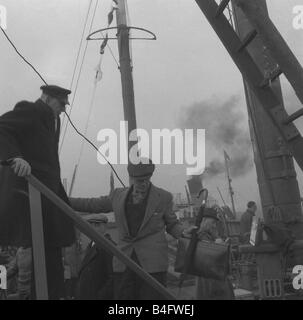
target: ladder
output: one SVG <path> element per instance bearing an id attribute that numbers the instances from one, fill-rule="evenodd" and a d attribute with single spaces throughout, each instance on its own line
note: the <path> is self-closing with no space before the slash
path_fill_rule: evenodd
<path id="1" fill-rule="evenodd" d="M 219 4 L 214 0 L 195 0 L 199 7 L 206 17 L 245 79 L 251 89 L 277 128 L 301 170 L 303 170 L 303 138 L 293 122 L 303 115 L 303 108 L 290 115 L 287 112 L 272 88 L 270 84 L 274 81 L 283 73 L 291 84 L 302 104 L 303 102 L 303 69 L 302 67 L 268 16 L 258 8 L 257 0 L 234 0 L 235 4 L 239 6 L 253 26 L 242 42 L 229 20 L 224 13 L 225 9 L 229 10 L 230 0 L 221 0 Z M 247 46 L 255 39 L 257 34 L 268 49 L 277 64 L 277 68 L 265 77 L 263 74 L 247 49 Z"/>

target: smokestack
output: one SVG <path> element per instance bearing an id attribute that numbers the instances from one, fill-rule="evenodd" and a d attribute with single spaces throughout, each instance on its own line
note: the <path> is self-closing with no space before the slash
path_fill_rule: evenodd
<path id="1" fill-rule="evenodd" d="M 194 175 L 196 176 L 192 176 L 187 182 L 188 187 L 193 206 L 199 206 L 200 204 L 198 200 L 198 197 L 199 193 L 203 187 L 202 180 L 202 175 Z"/>

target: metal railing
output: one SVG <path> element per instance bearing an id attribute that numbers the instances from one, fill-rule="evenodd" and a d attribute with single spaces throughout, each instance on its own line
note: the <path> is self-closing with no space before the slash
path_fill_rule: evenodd
<path id="1" fill-rule="evenodd" d="M 31 216 L 31 222 L 34 264 L 35 276 L 36 296 L 38 300 L 48 300 L 48 295 L 47 280 L 45 258 L 45 253 L 43 227 L 41 197 L 42 194 L 57 206 L 66 215 L 72 220 L 76 228 L 96 243 L 96 245 L 105 249 L 115 256 L 129 268 L 139 276 L 142 280 L 146 282 L 160 294 L 165 299 L 172 300 L 176 300 L 176 297 L 170 293 L 167 289 L 146 272 L 138 265 L 121 251 L 110 241 L 96 231 L 84 220 L 66 203 L 64 201 L 32 175 L 25 178 L 27 179 L 29 186 L 29 196 Z"/>

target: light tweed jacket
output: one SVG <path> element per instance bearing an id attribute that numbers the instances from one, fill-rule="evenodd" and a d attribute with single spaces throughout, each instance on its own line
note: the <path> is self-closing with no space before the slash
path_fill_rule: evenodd
<path id="1" fill-rule="evenodd" d="M 151 185 L 145 215 L 141 226 L 135 238 L 131 237 L 129 233 L 125 212 L 126 200 L 131 188 L 123 188 L 115 189 L 113 193 L 109 196 L 96 198 L 70 198 L 72 207 L 77 211 L 84 212 L 105 213 L 113 211 L 115 215 L 116 225 L 118 229 L 119 238 L 117 244 L 120 250 L 129 257 L 134 249 L 136 253 L 139 261 L 144 270 L 151 273 L 167 271 L 168 265 L 168 246 L 165 231 L 177 238 L 181 236 L 184 229 L 182 225 L 178 220 L 172 209 L 173 205 L 173 199 L 171 194 L 164 190 Z M 125 270 L 125 265 L 114 256 L 113 267 L 115 272 L 121 272 Z"/>

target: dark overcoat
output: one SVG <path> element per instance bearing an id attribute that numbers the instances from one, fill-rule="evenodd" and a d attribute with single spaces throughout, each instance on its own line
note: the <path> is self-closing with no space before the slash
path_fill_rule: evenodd
<path id="1" fill-rule="evenodd" d="M 31 164 L 32 174 L 53 191 L 62 199 L 68 203 L 68 198 L 61 183 L 59 158 L 58 155 L 58 148 L 60 129 L 60 120 L 58 116 L 58 125 L 56 131 L 54 114 L 51 108 L 41 100 L 37 100 L 35 103 L 24 101 L 20 102 L 15 106 L 14 110 L 6 113 L 0 117 L 0 159 L 3 160 L 15 157 L 21 157 Z M 30 215 L 28 196 L 28 185 L 25 179 L 16 177 L 10 168 L 0 167 L 0 245 L 31 246 L 31 238 Z M 67 217 L 52 203 L 42 196 L 42 204 L 45 244 L 52 247 L 62 247 L 71 245 L 74 241 L 75 237 L 73 224 L 71 220 Z"/>
<path id="2" fill-rule="evenodd" d="M 87 246 L 86 252 L 79 271 L 78 285 L 77 288 L 77 300 L 109 300 L 113 299 L 113 284 L 112 279 L 113 269 L 112 264 L 113 256 L 102 248 L 98 248 L 95 244 L 91 243 Z"/>

